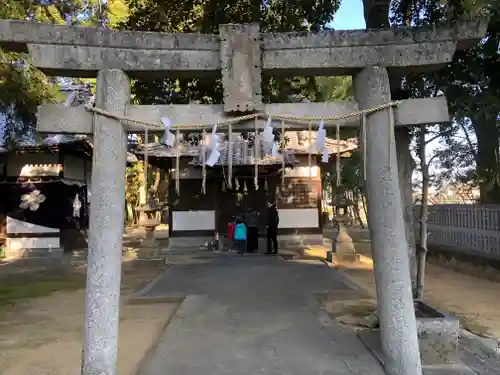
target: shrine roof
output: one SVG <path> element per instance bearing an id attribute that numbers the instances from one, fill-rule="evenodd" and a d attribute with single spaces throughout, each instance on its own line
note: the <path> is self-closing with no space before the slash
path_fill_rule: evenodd
<path id="1" fill-rule="evenodd" d="M 92 158 L 93 146 L 92 140 L 88 136 L 74 135 L 75 136 L 58 134 L 54 135 L 48 136 L 40 140 L 28 139 L 23 140 L 11 147 L 0 146 L 0 154 L 6 154 L 10 152 L 23 153 L 57 152 L 60 152 L 72 154 L 82 154 L 88 158 Z M 137 157 L 132 152 L 127 152 L 127 163 L 133 163 L 138 161 Z"/>
<path id="2" fill-rule="evenodd" d="M 88 157 L 91 157 L 92 153 L 92 144 L 87 137 L 83 136 L 55 135 L 53 136 L 48 136 L 40 140 L 30 139 L 30 138 L 21 140 L 16 144 L 10 147 L 0 147 L 0 153 L 4 154 L 9 152 L 22 153 L 35 153 L 51 151 L 52 152 L 63 152 L 73 154 L 83 154 Z"/>

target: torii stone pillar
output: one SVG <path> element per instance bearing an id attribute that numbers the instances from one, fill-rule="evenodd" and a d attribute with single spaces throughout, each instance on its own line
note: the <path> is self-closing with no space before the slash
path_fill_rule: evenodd
<path id="1" fill-rule="evenodd" d="M 122 255 L 122 239 L 124 227 L 125 209 L 124 201 L 125 193 L 126 153 L 126 133 L 120 121 L 97 115 L 94 118 L 94 146 L 92 170 L 92 198 L 90 204 L 89 242 L 85 313 L 85 324 L 82 367 L 82 375 L 115 375 L 116 371 L 121 269 Z M 130 79 L 122 70 L 106 69 L 99 72 L 97 78 L 96 107 L 115 113 L 124 114 L 130 97 Z"/>
<path id="2" fill-rule="evenodd" d="M 368 209 L 368 216 L 374 263 L 382 347 L 385 355 L 385 367 L 389 375 L 421 375 L 422 371 L 420 359 L 416 320 L 413 303 L 407 239 L 406 237 L 398 173 L 395 139 L 393 129 L 389 129 L 389 122 L 393 112 L 389 109 L 367 115 L 366 132 L 366 152 L 367 168 L 366 185 Z M 374 66 L 365 68 L 354 77 L 355 96 L 361 108 L 372 108 L 391 101 L 389 79 L 386 68 Z"/>

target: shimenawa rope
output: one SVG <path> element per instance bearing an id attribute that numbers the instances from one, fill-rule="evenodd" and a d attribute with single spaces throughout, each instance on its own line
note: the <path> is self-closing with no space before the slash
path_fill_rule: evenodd
<path id="1" fill-rule="evenodd" d="M 297 116 L 277 114 L 267 114 L 260 112 L 238 117 L 232 118 L 215 123 L 174 124 L 171 127 L 172 130 L 199 130 L 211 128 L 216 125 L 219 128 L 224 128 L 229 126 L 229 124 L 233 124 L 249 120 L 260 118 L 265 119 L 269 118 L 286 121 L 313 122 L 317 121 L 332 122 L 368 114 L 399 105 L 400 101 L 394 101 L 375 107 L 355 112 L 341 116 Z M 141 120 L 109 112 L 99 108 L 88 105 L 84 107 L 89 111 L 124 122 L 130 122 L 152 127 L 160 130 L 164 130 L 164 126 L 159 123 Z M 289 127 L 303 128 L 303 125 L 297 124 L 289 124 Z"/>

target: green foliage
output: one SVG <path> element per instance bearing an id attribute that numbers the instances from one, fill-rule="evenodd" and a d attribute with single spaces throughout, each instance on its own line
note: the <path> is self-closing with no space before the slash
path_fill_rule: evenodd
<path id="1" fill-rule="evenodd" d="M 352 78 L 349 76 L 335 76 L 331 77 L 317 77 L 316 81 L 319 87 L 319 91 L 321 96 L 321 101 L 351 100 L 353 100 L 354 96 Z"/>
<path id="2" fill-rule="evenodd" d="M 339 0 L 323 1 L 298 1 L 293 3 L 283 0 L 262 3 L 238 0 L 220 1 L 209 0 L 205 1 L 166 1 L 160 2 L 149 0 L 127 0 L 130 14 L 127 20 L 119 25 L 121 29 L 170 32 L 187 32 L 218 33 L 218 24 L 231 23 L 260 22 L 262 32 L 285 31 L 303 31 L 324 29 L 339 6 Z M 163 80 L 138 80 L 134 83 L 133 92 L 136 102 L 146 104 L 178 104 L 196 101 L 203 103 L 222 103 L 222 88 L 220 80 L 211 78 L 187 79 L 178 78 Z M 315 101 L 318 96 L 315 77 L 263 77 L 263 98 L 265 102 L 289 102 L 300 98 Z"/>
<path id="3" fill-rule="evenodd" d="M 57 86 L 53 85 L 43 74 L 27 62 L 27 56 L 23 54 L 9 53 L 0 50 L 0 112 L 5 116 L 4 139 L 7 143 L 13 142 L 17 136 L 26 134 L 29 130 L 34 128 L 36 121 L 36 109 L 39 104 L 46 101 L 56 100 L 60 95 L 57 90 Z"/>
<path id="4" fill-rule="evenodd" d="M 499 149 L 500 125 L 499 121 L 500 105 L 500 56 L 499 52 L 500 34 L 500 8 L 489 1 L 456 0 L 422 0 L 411 2 L 403 0 L 394 3 L 391 22 L 393 26 L 436 24 L 444 22 L 450 23 L 474 18 L 481 14 L 489 14 L 491 18 L 485 38 L 474 48 L 456 52 L 452 63 L 437 73 L 416 74 L 404 77 L 400 90 L 396 92 L 397 98 L 424 97 L 446 94 L 454 123 L 439 129 L 442 147 L 438 148 L 434 163 L 439 172 L 435 181 L 448 184 L 456 181 L 477 183 L 481 189 L 481 199 L 483 203 L 500 203 L 500 160 Z"/>
<path id="5" fill-rule="evenodd" d="M 138 204 L 139 200 L 140 190 L 144 183 L 143 173 L 144 167 L 142 162 L 136 162 L 132 167 L 127 167 L 126 174 L 127 178 L 126 191 L 126 201 L 130 203 L 134 207 Z"/>
<path id="6" fill-rule="evenodd" d="M 57 81 L 53 78 L 47 77 L 37 69 L 33 67 L 27 54 L 13 53 L 0 49 L 0 113 L 4 114 L 6 122 L 3 138 L 8 143 L 14 142 L 21 137 L 32 133 L 36 123 L 36 107 L 42 103 L 62 100 L 63 96 L 59 93 Z M 128 14 L 128 10 L 125 0 L 109 0 L 105 2 L 101 0 L 0 0 L 0 19 L 28 20 L 43 23 L 78 25 L 85 26 L 113 26 L 125 20 Z"/>

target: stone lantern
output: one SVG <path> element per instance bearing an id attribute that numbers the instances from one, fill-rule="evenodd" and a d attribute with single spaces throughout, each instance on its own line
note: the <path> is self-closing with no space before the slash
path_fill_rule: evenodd
<path id="1" fill-rule="evenodd" d="M 145 204 L 142 204 L 136 208 L 136 211 L 141 213 L 138 223 L 140 226 L 144 227 L 146 233 L 144 238 L 141 243 L 141 247 L 138 254 L 140 258 L 158 258 L 159 254 L 158 244 L 155 237 L 155 231 L 160 222 L 156 217 L 156 213 L 162 210 L 162 205 L 155 197 L 153 190 L 149 190 L 147 200 Z"/>
<path id="2" fill-rule="evenodd" d="M 359 260 L 359 254 L 357 254 L 352 240 L 347 231 L 345 225 L 348 219 L 348 208 L 353 204 L 345 195 L 343 191 L 338 191 L 333 199 L 332 204 L 334 208 L 333 227 L 334 225 L 334 237 L 332 240 L 332 250 L 327 255 L 329 261 L 336 260 L 346 262 L 354 262 Z"/>

